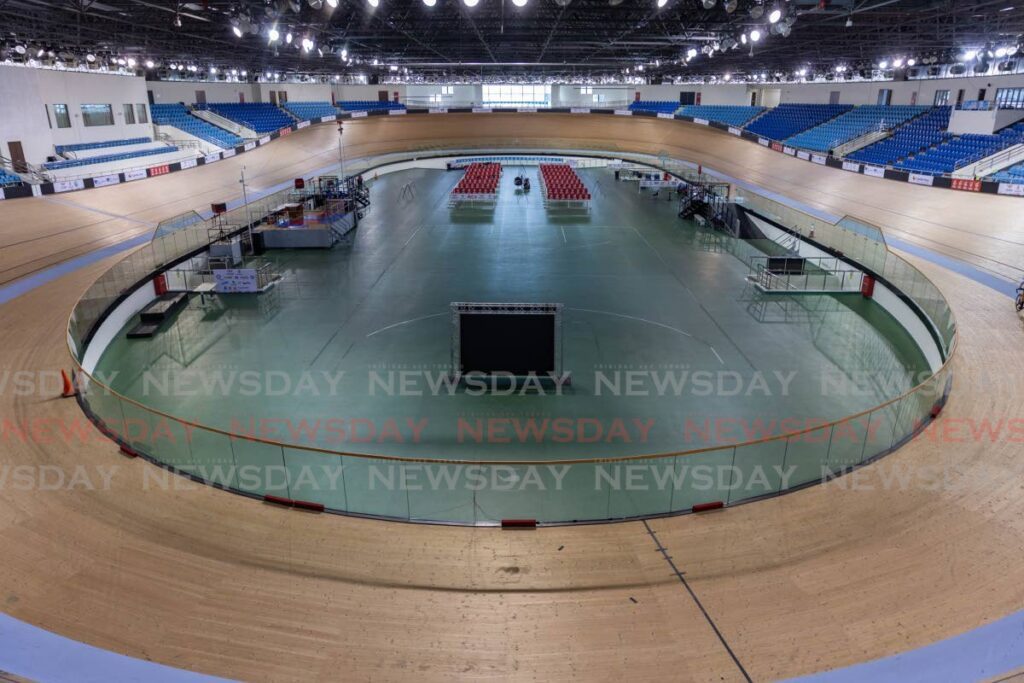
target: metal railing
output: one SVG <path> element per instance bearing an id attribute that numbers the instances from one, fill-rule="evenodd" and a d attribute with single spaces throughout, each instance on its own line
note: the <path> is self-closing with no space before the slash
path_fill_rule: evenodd
<path id="1" fill-rule="evenodd" d="M 176 230 L 129 254 L 98 279 L 77 303 L 69 321 L 68 342 L 78 373 L 79 403 L 110 437 L 165 467 L 246 495 L 269 495 L 319 504 L 332 511 L 405 520 L 491 525 L 504 518 L 527 517 L 550 523 L 623 519 L 686 512 L 699 503 L 720 502 L 727 505 L 778 494 L 834 476 L 872 460 L 900 445 L 931 419 L 948 394 L 952 377 L 950 361 L 957 333 L 952 310 L 927 278 L 887 249 L 880 229 L 852 218 L 831 223 L 748 190 L 736 189 L 746 205 L 790 228 L 840 250 L 885 277 L 925 312 L 941 335 L 945 361 L 930 377 L 882 404 L 835 421 L 782 430 L 746 442 L 715 442 L 704 447 L 624 456 L 595 452 L 592 457 L 522 460 L 452 459 L 443 451 L 410 456 L 354 452 L 259 436 L 180 418 L 123 395 L 93 377 L 89 370 L 99 355 L 86 345 L 101 316 L 132 288 L 172 262 L 206 246 L 206 225 L 192 225 Z M 718 467 L 747 483 L 756 470 L 781 466 L 790 476 L 772 478 L 761 488 L 727 486 L 708 492 L 694 478 L 677 475 L 696 465 Z M 243 225 L 268 214 L 291 190 L 284 190 L 229 212 L 228 221 Z M 418 156 L 414 151 L 346 162 L 353 175 L 387 161 Z M 367 482 L 423 482 L 428 480 L 449 482 L 441 488 L 380 485 L 376 491 Z M 604 154 L 658 166 L 658 157 L 605 150 Z M 241 467 L 284 474 L 275 478 L 240 476 Z M 337 477 L 304 476 L 310 466 L 335 469 Z M 527 491 L 515 483 L 535 482 Z M 479 487 L 478 480 L 496 484 Z M 492 143 L 487 149 L 506 147 Z"/>

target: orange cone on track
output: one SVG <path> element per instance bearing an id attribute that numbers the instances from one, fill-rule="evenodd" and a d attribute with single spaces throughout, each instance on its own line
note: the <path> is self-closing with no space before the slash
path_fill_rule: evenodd
<path id="1" fill-rule="evenodd" d="M 62 368 L 61 373 L 63 384 L 62 398 L 72 397 L 76 395 L 76 391 L 70 378 L 66 372 Z"/>

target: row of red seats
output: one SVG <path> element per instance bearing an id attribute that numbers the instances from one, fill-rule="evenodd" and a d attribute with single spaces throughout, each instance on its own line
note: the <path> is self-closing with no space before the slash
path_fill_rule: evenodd
<path id="1" fill-rule="evenodd" d="M 589 200 L 591 197 L 589 192 L 573 168 L 564 164 L 541 164 L 540 168 L 544 191 L 547 199 L 556 200 Z"/>
<path id="2" fill-rule="evenodd" d="M 452 191 L 453 194 L 496 194 L 502 169 L 499 163 L 471 163 L 464 176 Z"/>

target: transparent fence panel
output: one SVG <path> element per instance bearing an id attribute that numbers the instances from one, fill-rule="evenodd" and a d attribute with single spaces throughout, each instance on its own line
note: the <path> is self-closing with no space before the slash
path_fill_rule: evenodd
<path id="1" fill-rule="evenodd" d="M 190 447 L 195 469 L 194 474 L 211 483 L 228 488 L 237 488 L 237 475 L 231 437 L 224 434 L 203 429 L 192 429 L 189 438 Z"/>
<path id="2" fill-rule="evenodd" d="M 409 518 L 420 520 L 435 520 L 474 523 L 476 518 L 476 489 L 486 477 L 486 467 L 446 463 L 402 463 L 401 467 L 405 473 L 408 491 Z"/>
<path id="3" fill-rule="evenodd" d="M 897 401 L 871 412 L 865 443 L 863 459 L 865 461 L 889 450 L 892 446 L 895 427 L 899 418 L 898 411 L 901 403 Z"/>
<path id="4" fill-rule="evenodd" d="M 783 465 L 783 490 L 821 480 L 825 474 L 832 431 L 832 426 L 816 429 L 791 436 L 787 440 L 786 453 Z"/>
<path id="5" fill-rule="evenodd" d="M 283 450 L 281 446 L 242 439 L 234 437 L 232 444 L 236 464 L 235 485 L 239 490 L 260 495 L 268 494 L 283 497 L 291 497 L 289 489 L 287 469 L 284 462 Z"/>
<path id="6" fill-rule="evenodd" d="M 288 477 L 290 497 L 296 500 L 320 503 L 330 509 L 344 511 L 348 509 L 345 490 L 343 457 L 335 454 L 286 447 L 282 449 Z"/>
<path id="7" fill-rule="evenodd" d="M 343 456 L 346 499 L 349 512 L 405 519 L 410 519 L 410 506 L 406 482 L 409 478 L 403 468 L 404 463 L 352 456 Z"/>
<path id="8" fill-rule="evenodd" d="M 725 502 L 737 475 L 733 464 L 735 452 L 734 446 L 706 452 L 679 456 L 664 460 L 664 466 L 671 465 L 671 477 L 665 484 L 671 488 L 670 512 L 688 511 L 695 505 L 720 501 Z"/>
<path id="9" fill-rule="evenodd" d="M 787 445 L 785 437 L 768 441 L 736 446 L 733 470 L 735 477 L 729 491 L 728 505 L 740 501 L 776 493 L 780 490 L 782 484 Z"/>
<path id="10" fill-rule="evenodd" d="M 572 521 L 608 519 L 610 515 L 609 508 L 612 493 L 611 487 L 602 485 L 604 473 L 607 467 L 607 463 L 577 463 L 570 465 L 550 465 L 556 469 L 550 479 L 556 479 L 553 501 L 546 508 L 552 521 L 568 522 Z"/>
<path id="11" fill-rule="evenodd" d="M 610 488 L 609 509 L 609 517 L 614 518 L 632 517 L 667 513 L 671 506 L 672 494 L 671 481 L 676 468 L 675 458 L 631 460 L 617 463 L 605 463 L 600 473 L 600 486 Z"/>
<path id="12" fill-rule="evenodd" d="M 825 465 L 831 474 L 837 474 L 860 464 L 865 456 L 865 444 L 869 431 L 869 414 L 863 416 L 847 419 L 833 425 L 830 436 L 829 448 Z"/>

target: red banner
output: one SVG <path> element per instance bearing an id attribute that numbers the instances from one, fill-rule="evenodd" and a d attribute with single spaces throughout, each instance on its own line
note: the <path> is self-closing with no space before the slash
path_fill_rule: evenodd
<path id="1" fill-rule="evenodd" d="M 980 180 L 966 179 L 952 179 L 952 188 L 958 190 L 974 192 L 980 192 L 982 184 Z"/>
<path id="2" fill-rule="evenodd" d="M 774 141 L 771 145 L 771 149 L 778 152 L 783 152 L 783 146 L 779 143 Z"/>
<path id="3" fill-rule="evenodd" d="M 170 165 L 162 165 L 160 166 L 152 167 L 148 169 L 148 173 L 149 177 L 152 177 L 169 173 L 170 171 Z"/>

